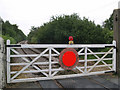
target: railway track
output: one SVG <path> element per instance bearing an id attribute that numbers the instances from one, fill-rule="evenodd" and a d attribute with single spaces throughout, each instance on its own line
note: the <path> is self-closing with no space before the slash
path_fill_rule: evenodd
<path id="1" fill-rule="evenodd" d="M 116 88 L 119 87 L 115 84 L 105 80 L 102 78 L 94 76 L 88 76 L 84 77 L 80 77 L 76 78 L 78 77 L 75 78 L 61 79 L 45 80 L 43 81 L 38 81 L 34 82 L 38 84 L 37 85 L 41 88 L 60 88 L 64 89 L 69 88 L 103 88 L 103 90 L 112 90 L 112 88 Z M 32 49 L 30 48 L 26 49 L 22 49 L 21 47 L 21 49 L 23 53 L 24 54 L 28 54 L 32 52 L 34 54 L 39 54 L 41 51 L 37 49 Z M 27 44 L 27 41 L 23 41 L 25 42 L 21 42 L 18 44 Z M 33 59 L 34 58 L 28 57 L 28 58 L 31 62 Z M 43 57 L 47 62 L 47 59 L 50 57 Z M 41 69 L 44 67 L 40 67 L 38 64 L 37 67 L 39 67 Z M 40 73 L 36 73 L 35 75 L 38 74 L 36 75 L 40 75 Z M 57 67 L 57 65 L 54 66 Z M 51 58 L 54 59 L 56 58 Z M 102 80 L 103 82 L 100 81 Z"/>

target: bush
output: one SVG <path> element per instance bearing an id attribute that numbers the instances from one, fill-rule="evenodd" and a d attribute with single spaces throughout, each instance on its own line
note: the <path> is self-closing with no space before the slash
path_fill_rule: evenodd
<path id="1" fill-rule="evenodd" d="M 5 44 L 8 39 L 11 41 L 11 44 L 15 44 L 16 42 L 14 38 L 7 36 L 2 35 L 2 39 L 3 37 Z M 1 36 L 0 35 L 0 37 L 1 37 Z"/>

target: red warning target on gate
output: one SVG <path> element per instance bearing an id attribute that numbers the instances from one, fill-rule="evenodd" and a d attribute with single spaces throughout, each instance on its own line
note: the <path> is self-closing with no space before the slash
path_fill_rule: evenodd
<path id="1" fill-rule="evenodd" d="M 65 50 L 61 51 L 59 58 L 59 62 L 62 68 L 69 70 L 73 69 L 76 65 L 77 66 L 79 59 L 79 58 L 78 54 L 76 50 L 72 48 L 66 48 L 68 49 L 63 49 Z"/>

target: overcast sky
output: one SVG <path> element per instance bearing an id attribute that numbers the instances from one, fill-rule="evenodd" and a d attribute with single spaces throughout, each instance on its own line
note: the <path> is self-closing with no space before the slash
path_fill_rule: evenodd
<path id="1" fill-rule="evenodd" d="M 51 16 L 61 15 L 65 14 L 70 15 L 74 13 L 77 13 L 81 18 L 85 16 L 87 18 L 89 18 L 89 20 L 95 21 L 96 24 L 100 24 L 101 25 L 103 21 L 109 18 L 110 14 L 112 14 L 113 10 L 118 8 L 118 3 L 120 0 L 0 0 L 0 16 L 4 21 L 8 20 L 13 24 L 17 24 L 22 31 L 27 35 L 30 31 L 31 26 L 40 26 L 44 23 L 49 22 Z"/>

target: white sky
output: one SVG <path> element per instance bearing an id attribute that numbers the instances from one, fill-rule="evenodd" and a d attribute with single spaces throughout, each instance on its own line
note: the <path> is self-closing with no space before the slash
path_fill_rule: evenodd
<path id="1" fill-rule="evenodd" d="M 4 21 L 8 20 L 13 24 L 17 24 L 22 31 L 27 35 L 30 31 L 31 26 L 40 26 L 44 23 L 49 22 L 51 16 L 67 14 L 68 15 L 70 15 L 74 13 L 78 13 L 78 14 L 81 18 L 85 16 L 87 18 L 89 18 L 89 20 L 95 21 L 96 24 L 100 24 L 101 25 L 103 21 L 109 18 L 110 14 L 112 14 L 113 10 L 118 8 L 118 1 L 120 1 L 120 0 L 0 0 L 0 16 Z"/>

